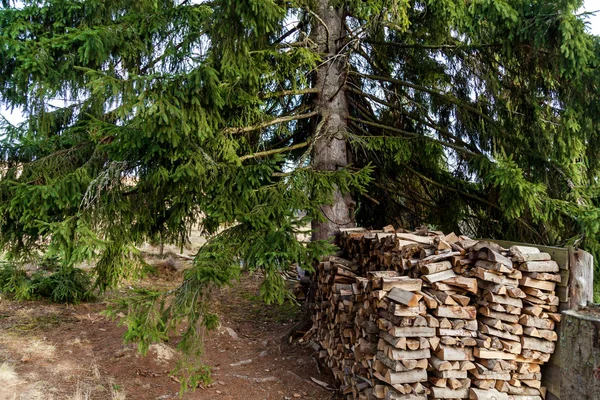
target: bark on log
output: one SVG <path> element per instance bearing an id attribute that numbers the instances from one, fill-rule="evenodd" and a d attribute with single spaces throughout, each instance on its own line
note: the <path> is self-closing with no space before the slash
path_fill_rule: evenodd
<path id="1" fill-rule="evenodd" d="M 561 399 L 593 400 L 600 399 L 600 308 L 596 306 L 595 308 L 577 311 L 570 310 L 563 313 L 564 319 L 562 323 L 560 336 L 562 365 L 562 377 L 560 395 Z"/>

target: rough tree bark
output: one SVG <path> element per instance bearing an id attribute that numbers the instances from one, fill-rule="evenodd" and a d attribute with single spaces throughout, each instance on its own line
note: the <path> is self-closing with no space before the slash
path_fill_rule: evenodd
<path id="1" fill-rule="evenodd" d="M 569 310 L 564 312 L 561 324 L 560 347 L 562 374 L 560 389 L 560 400 L 596 400 L 600 398 L 600 309 L 597 305 L 579 311 Z"/>
<path id="2" fill-rule="evenodd" d="M 320 53 L 325 59 L 316 72 L 315 81 L 315 87 L 319 89 L 316 100 L 316 107 L 320 118 L 316 126 L 314 147 L 312 157 L 313 167 L 317 170 L 335 170 L 344 167 L 349 163 L 348 158 L 346 134 L 348 127 L 348 101 L 343 87 L 345 82 L 347 59 L 339 54 L 343 44 L 344 25 L 343 21 L 344 13 L 343 7 L 337 8 L 329 5 L 329 0 L 318 0 L 315 21 L 314 37 Z M 321 240 L 330 238 L 342 227 L 354 226 L 354 211 L 355 203 L 350 194 L 343 194 L 336 189 L 334 195 L 334 202 L 330 205 L 322 206 L 325 221 L 313 221 L 312 225 L 313 233 L 313 240 Z"/>

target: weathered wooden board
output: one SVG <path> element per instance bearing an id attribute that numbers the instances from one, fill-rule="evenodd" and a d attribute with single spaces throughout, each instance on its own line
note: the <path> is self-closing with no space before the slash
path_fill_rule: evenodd
<path id="1" fill-rule="evenodd" d="M 567 286 L 565 286 L 559 285 L 556 289 L 556 294 L 558 295 L 560 302 L 564 303 L 568 303 L 569 301 L 569 290 Z"/>
<path id="2" fill-rule="evenodd" d="M 576 309 L 587 305 L 593 303 L 593 266 L 593 256 L 587 252 L 570 248 L 569 251 L 569 268 L 570 272 L 569 283 L 569 309 Z"/>
<path id="3" fill-rule="evenodd" d="M 553 394 L 556 398 L 560 399 L 561 393 L 560 389 L 561 387 L 562 374 L 561 367 L 556 364 L 551 360 L 542 367 L 542 385 L 547 387 L 548 392 Z"/>

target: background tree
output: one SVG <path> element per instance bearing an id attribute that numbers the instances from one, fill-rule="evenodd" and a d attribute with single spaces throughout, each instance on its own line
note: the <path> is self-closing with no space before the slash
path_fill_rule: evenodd
<path id="1" fill-rule="evenodd" d="M 160 340 L 182 318 L 190 320 L 181 347 L 195 353 L 201 326 L 213 327 L 216 321 L 204 301 L 211 286 L 227 284 L 239 273 L 241 259 L 249 269 L 263 269 L 265 278 L 261 291 L 266 301 L 281 301 L 287 296 L 278 269 L 297 261 L 308 268 L 314 258 L 330 250 L 325 240 L 340 227 L 356 223 L 377 227 L 392 222 L 408 228 L 425 224 L 445 231 L 547 244 L 577 244 L 598 253 L 598 79 L 597 74 L 598 38 L 585 34 L 577 0 L 463 0 L 283 1 L 97 0 L 3 1 L 0 13 L 0 102 L 23 111 L 27 121 L 17 126 L 2 124 L 1 158 L 5 166 L 0 179 L 0 245 L 15 262 L 47 253 L 58 260 L 65 275 L 82 260 L 95 260 L 96 286 L 103 290 L 135 271 L 140 262 L 135 245 L 156 239 L 184 245 L 192 225 L 200 224 L 209 237 L 178 289 L 166 294 L 141 291 L 126 302 L 129 340 Z M 302 246 L 294 238 L 312 220 L 314 242 Z"/>

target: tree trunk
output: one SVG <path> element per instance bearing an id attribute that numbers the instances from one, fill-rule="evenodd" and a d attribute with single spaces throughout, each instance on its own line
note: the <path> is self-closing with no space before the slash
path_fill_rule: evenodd
<path id="1" fill-rule="evenodd" d="M 348 158 L 346 134 L 348 127 L 348 101 L 343 87 L 345 83 L 347 60 L 344 56 L 337 56 L 343 45 L 344 24 L 343 19 L 344 14 L 343 7 L 337 8 L 330 6 L 328 0 L 318 0 L 316 14 L 314 35 L 318 48 L 319 53 L 323 55 L 325 61 L 318 68 L 315 79 L 315 87 L 320 89 L 316 101 L 316 108 L 320 116 L 320 120 L 316 126 L 314 148 L 312 158 L 313 167 L 317 170 L 333 171 L 345 167 L 348 163 Z M 355 203 L 349 193 L 343 194 L 336 187 L 333 204 L 321 206 L 325 221 L 312 221 L 313 240 L 322 240 L 330 238 L 342 227 L 355 226 L 354 209 Z"/>

